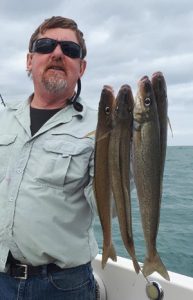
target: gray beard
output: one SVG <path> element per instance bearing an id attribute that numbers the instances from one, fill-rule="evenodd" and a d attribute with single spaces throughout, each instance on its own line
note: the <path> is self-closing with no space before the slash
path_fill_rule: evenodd
<path id="1" fill-rule="evenodd" d="M 67 86 L 67 83 L 65 79 L 61 78 L 61 76 L 54 75 L 56 76 L 51 76 L 47 78 L 46 79 L 43 75 L 42 82 L 46 90 L 50 92 L 55 94 L 65 90 Z"/>

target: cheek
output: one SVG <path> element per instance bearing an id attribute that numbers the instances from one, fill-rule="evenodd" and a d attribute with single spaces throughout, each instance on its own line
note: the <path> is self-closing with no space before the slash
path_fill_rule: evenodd
<path id="1" fill-rule="evenodd" d="M 64 66 L 67 72 L 67 76 L 71 77 L 69 78 L 74 78 L 79 77 L 80 67 L 77 66 L 79 65 L 74 63 L 74 62 L 70 60 L 66 60 L 65 62 L 64 60 Z"/>
<path id="2" fill-rule="evenodd" d="M 32 63 L 32 75 L 38 76 L 39 75 L 41 76 L 43 74 L 45 67 L 45 63 L 43 59 L 39 60 L 34 60 Z"/>
<path id="3" fill-rule="evenodd" d="M 77 62 L 75 63 L 71 66 L 71 70 L 75 78 L 76 76 L 77 80 L 80 76 L 81 78 L 82 70 L 81 66 L 79 62 Z"/>

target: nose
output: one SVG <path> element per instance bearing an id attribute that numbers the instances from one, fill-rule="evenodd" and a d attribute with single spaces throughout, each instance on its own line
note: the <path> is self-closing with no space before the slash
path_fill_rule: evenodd
<path id="1" fill-rule="evenodd" d="M 60 58 L 64 57 L 64 55 L 60 45 L 58 44 L 51 54 L 52 57 L 55 58 Z"/>

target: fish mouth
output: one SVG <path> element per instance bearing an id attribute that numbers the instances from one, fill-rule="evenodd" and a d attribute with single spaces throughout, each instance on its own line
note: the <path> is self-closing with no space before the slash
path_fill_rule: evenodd
<path id="1" fill-rule="evenodd" d="M 154 87 L 154 89 L 159 91 L 159 93 L 163 91 L 165 86 L 165 80 L 162 72 L 158 71 L 158 72 L 153 73 L 152 78 L 152 83 Z"/>
<path id="2" fill-rule="evenodd" d="M 148 81 L 147 80 L 144 84 L 144 88 L 146 93 L 151 93 L 152 89 L 151 83 Z"/>
<path id="3" fill-rule="evenodd" d="M 146 94 L 147 92 L 147 94 L 151 93 L 152 89 L 152 86 L 148 76 L 144 75 L 146 76 L 144 76 L 140 79 L 139 83 L 144 90 Z"/>
<path id="4" fill-rule="evenodd" d="M 160 71 L 156 71 L 158 72 L 154 72 L 152 75 L 152 78 L 158 77 L 162 78 L 163 77 L 163 73 Z"/>
<path id="5" fill-rule="evenodd" d="M 146 75 L 144 75 L 140 80 L 140 81 L 144 81 L 149 80 L 148 76 Z"/>

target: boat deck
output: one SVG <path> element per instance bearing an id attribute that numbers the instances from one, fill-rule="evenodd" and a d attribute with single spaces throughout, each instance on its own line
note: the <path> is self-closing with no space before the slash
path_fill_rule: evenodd
<path id="1" fill-rule="evenodd" d="M 106 298 L 103 296 L 101 296 L 100 300 L 149 300 L 146 293 L 146 286 L 147 282 L 142 274 L 137 275 L 134 270 L 133 265 L 131 260 L 125 258 L 119 257 L 117 262 L 113 262 L 109 259 L 106 267 L 102 271 L 101 264 L 101 255 L 98 255 L 92 264 L 96 278 L 99 277 L 104 284 L 106 291 Z M 153 275 L 148 277 L 149 280 L 158 282 L 161 286 L 164 292 L 164 300 L 193 300 L 193 278 L 169 271 L 170 281 L 167 281 L 158 274 L 153 272 Z"/>

